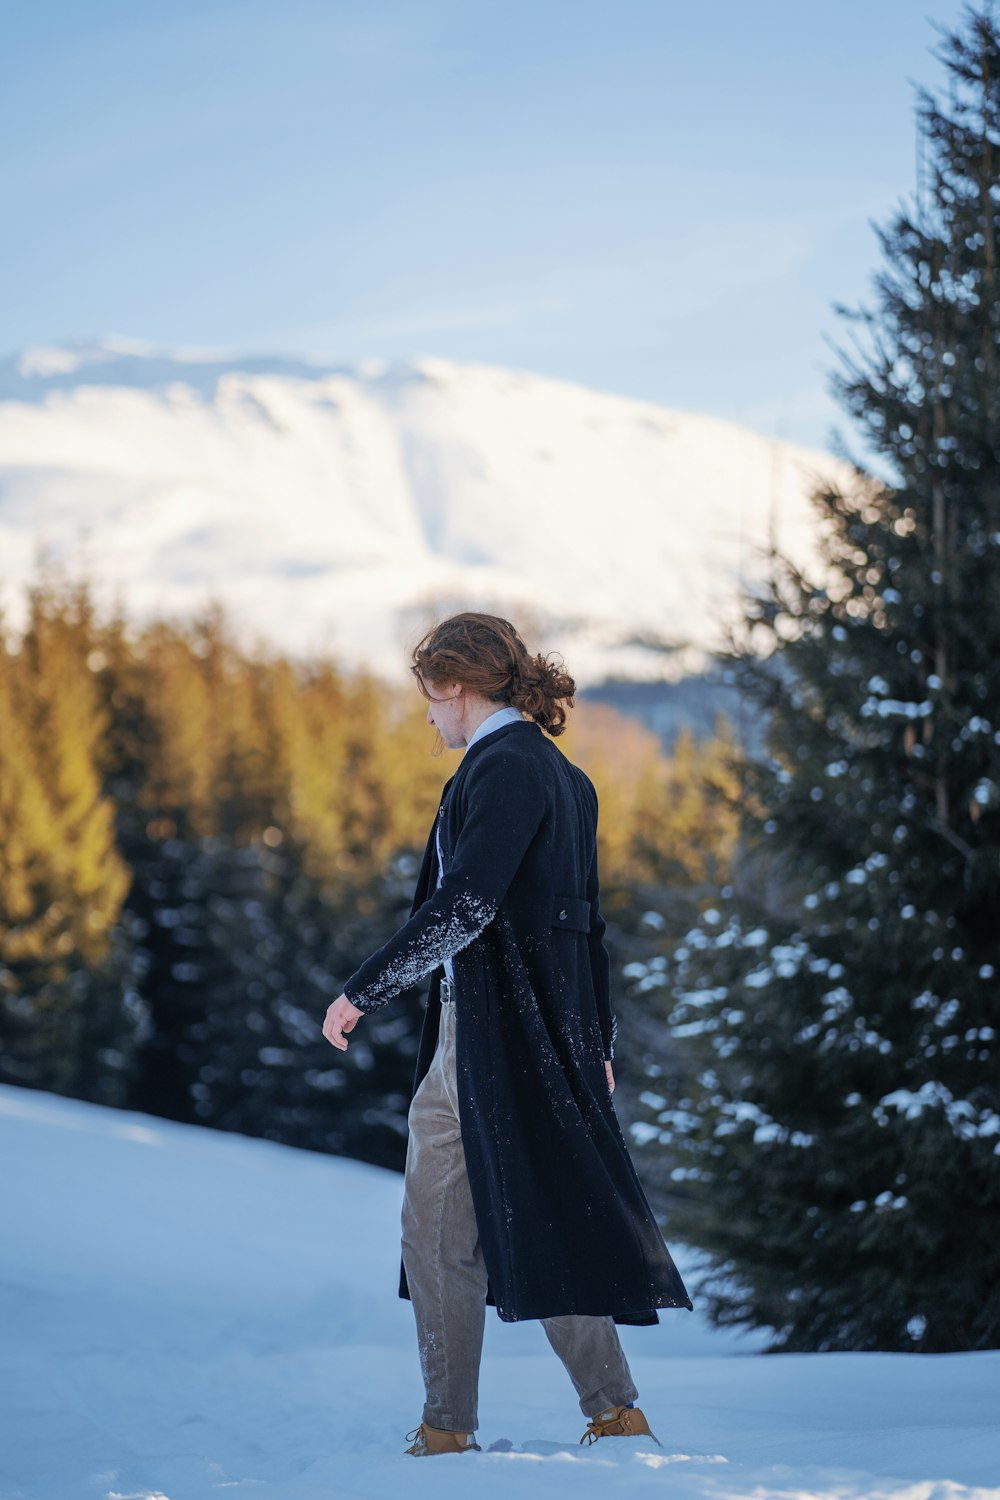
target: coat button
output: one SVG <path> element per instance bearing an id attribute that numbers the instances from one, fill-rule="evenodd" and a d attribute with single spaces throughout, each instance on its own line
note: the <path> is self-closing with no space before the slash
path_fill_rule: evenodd
<path id="1" fill-rule="evenodd" d="M 568 913 L 566 909 L 559 910 L 558 916 L 559 920 L 566 920 L 568 916 Z"/>
<path id="2" fill-rule="evenodd" d="M 444 815 L 444 809 L 443 804 L 439 809 L 439 816 L 443 817 Z"/>

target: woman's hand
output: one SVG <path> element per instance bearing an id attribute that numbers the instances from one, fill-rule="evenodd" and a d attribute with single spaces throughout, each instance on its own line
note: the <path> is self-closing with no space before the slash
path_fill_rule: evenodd
<path id="1" fill-rule="evenodd" d="M 329 1006 L 322 1028 L 323 1035 L 332 1045 L 340 1050 L 347 1050 L 348 1044 L 345 1034 L 353 1029 L 364 1013 L 349 1000 L 346 995 L 342 994 Z"/>
<path id="2" fill-rule="evenodd" d="M 613 1094 L 615 1087 L 615 1082 L 611 1060 L 605 1060 L 605 1066 L 609 1090 Z"/>

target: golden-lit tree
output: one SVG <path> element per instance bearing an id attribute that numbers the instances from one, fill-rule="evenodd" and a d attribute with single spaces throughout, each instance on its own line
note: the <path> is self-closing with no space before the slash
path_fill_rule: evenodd
<path id="1" fill-rule="evenodd" d="M 63 589 L 46 576 L 30 592 L 28 622 L 16 650 L 5 642 L 0 652 L 0 851 L 0 982 L 3 988 L 4 1074 L 9 1080 L 60 1089 L 71 1087 L 89 1071 L 89 1054 L 98 1039 L 114 1044 L 116 1027 L 102 1014 L 102 968 L 110 957 L 111 934 L 130 886 L 130 873 L 115 844 L 115 807 L 103 790 L 100 766 L 108 720 L 100 705 L 88 661 L 92 622 L 86 588 Z"/>

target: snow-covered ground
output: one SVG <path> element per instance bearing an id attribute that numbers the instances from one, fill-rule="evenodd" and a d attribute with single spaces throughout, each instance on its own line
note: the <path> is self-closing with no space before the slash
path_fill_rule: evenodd
<path id="1" fill-rule="evenodd" d="M 409 1305 L 396 1296 L 401 1178 L 360 1164 L 7 1086 L 0 1089 L 3 1208 L 0 1247 L 0 1498 L 6 1500 L 355 1500 L 530 1496 L 660 1495 L 675 1500 L 792 1497 L 815 1499 L 1000 1500 L 1000 1352 L 949 1356 L 862 1354 L 761 1356 L 759 1343 L 711 1330 L 697 1311 L 664 1311 L 659 1327 L 621 1331 L 645 1409 L 660 1440 L 604 1440 L 588 1449 L 577 1444 L 585 1425 L 568 1380 L 537 1324 L 503 1325 L 490 1310 L 483 1371 L 479 1454 L 419 1460 L 404 1455 L 404 1434 L 419 1422 L 422 1393 Z"/>
<path id="2" fill-rule="evenodd" d="M 431 359 L 336 366 L 153 349 L 113 342 L 26 352 L 0 363 L 0 602 L 17 627 L 41 543 L 56 557 L 89 557 L 100 593 L 118 591 L 134 617 L 191 613 L 212 595 L 224 601 L 239 632 L 295 651 L 325 651 L 407 681 L 407 651 L 436 613 L 477 607 L 511 615 L 539 649 L 560 649 L 583 687 L 609 675 L 655 679 L 697 668 L 735 613 L 739 584 L 761 574 L 761 551 L 772 539 L 807 565 L 814 554 L 815 518 L 806 496 L 817 474 L 845 476 L 836 460 L 698 413 L 673 410 L 511 370 Z"/>

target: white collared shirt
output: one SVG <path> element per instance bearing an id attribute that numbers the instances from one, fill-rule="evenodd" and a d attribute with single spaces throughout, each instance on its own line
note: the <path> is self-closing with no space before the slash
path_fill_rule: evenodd
<path id="1" fill-rule="evenodd" d="M 523 713 L 512 705 L 505 705 L 485 718 L 476 729 L 466 744 L 466 751 L 479 740 L 507 723 L 523 719 Z M 439 869 L 437 885 L 440 886 L 444 874 L 440 842 L 440 819 L 436 826 L 436 846 Z M 444 970 L 449 980 L 454 981 L 452 961 L 449 957 L 443 961 Z"/>

